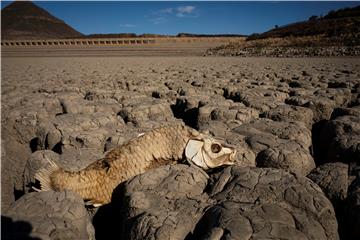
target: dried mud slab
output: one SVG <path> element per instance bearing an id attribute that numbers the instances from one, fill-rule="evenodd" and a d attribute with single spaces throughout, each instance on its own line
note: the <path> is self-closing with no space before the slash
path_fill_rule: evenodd
<path id="1" fill-rule="evenodd" d="M 2 212 L 21 200 L 20 196 L 29 191 L 29 183 L 33 182 L 34 173 L 51 159 L 67 170 L 78 170 L 103 157 L 106 152 L 136 136 L 157 126 L 180 120 L 192 127 L 210 134 L 236 146 L 237 150 L 237 165 L 242 166 L 272 167 L 285 169 L 293 173 L 282 174 L 288 179 L 295 173 L 305 176 L 317 166 L 319 171 L 323 162 L 346 162 L 349 166 L 348 182 L 356 178 L 357 158 L 358 140 L 357 121 L 360 102 L 360 65 L 357 58 L 313 58 L 301 59 L 168 57 L 164 58 L 146 57 L 85 57 L 4 58 L 2 62 L 2 168 Z M 207 187 L 201 190 L 191 184 L 206 185 L 203 180 L 190 183 L 190 196 L 194 188 L 203 193 L 196 204 L 182 194 L 167 203 L 164 195 L 157 196 L 151 189 L 161 192 L 158 186 L 147 188 L 138 187 L 139 191 L 163 204 L 151 206 L 165 214 L 167 208 L 182 217 L 165 219 L 161 215 L 163 222 L 171 221 L 167 227 L 162 226 L 162 220 L 153 228 L 150 220 L 148 225 L 131 225 L 134 231 L 148 229 L 154 235 L 153 229 L 163 229 L 162 236 L 186 237 L 190 239 L 193 231 L 205 210 L 208 217 L 220 213 L 235 219 L 240 232 L 251 234 L 248 219 L 240 212 L 235 209 L 244 208 L 243 203 L 230 203 L 224 198 L 215 207 L 213 197 L 209 196 Z M 319 230 L 319 236 L 315 234 L 310 226 L 318 229 L 318 217 L 308 217 L 308 211 L 299 210 L 297 214 L 304 216 L 303 227 L 296 222 L 295 227 L 281 207 L 273 203 L 258 210 L 252 202 L 249 207 L 260 216 L 259 225 L 253 226 L 259 236 L 269 236 L 267 221 L 274 225 L 274 235 L 287 238 L 286 232 L 290 232 L 295 236 L 313 236 L 333 238 L 336 227 L 332 225 L 334 230 Z M 136 215 L 132 208 L 124 208 L 120 211 L 111 210 L 117 217 L 119 225 L 112 224 L 101 229 L 95 222 L 101 222 L 102 218 L 94 217 L 97 234 L 118 229 L 121 224 L 119 219 L 125 211 L 131 219 Z M 351 191 L 341 193 L 341 203 L 352 214 L 357 212 L 357 194 Z M 174 183 L 193 181 L 189 176 L 197 171 L 189 167 L 184 170 L 169 170 L 173 175 L 186 176 L 183 180 L 173 179 Z M 190 221 L 184 223 L 184 206 L 201 212 Z M 208 232 L 214 238 L 228 234 L 220 224 Z M 344 168 L 336 165 L 330 172 L 339 173 L 340 180 L 335 183 L 344 187 Z M 334 180 L 328 181 L 320 174 L 318 184 L 325 189 Z M 210 182 L 216 182 L 220 169 L 211 173 Z M 356 216 L 344 214 L 344 219 L 357 219 Z M 275 214 L 267 214 L 273 210 L 281 213 L 278 220 Z M 311 194 L 318 195 L 316 186 Z M 206 208 L 209 199 L 212 210 Z M 275 225 L 288 221 L 289 225 Z M 175 193 L 180 189 L 171 188 Z M 152 209 L 142 209 L 147 213 Z M 175 223 L 180 223 L 178 231 Z M 255 171 L 269 171 L 261 169 Z"/>
<path id="2" fill-rule="evenodd" d="M 347 164 L 336 162 L 338 163 L 329 163 L 321 165 L 312 171 L 307 177 L 315 182 L 323 191 L 326 195 L 332 202 L 334 206 L 338 206 L 342 201 L 346 199 L 350 180 L 348 172 L 349 172 L 349 168 Z"/>
<path id="3" fill-rule="evenodd" d="M 47 191 L 39 193 L 29 193 L 20 198 L 20 199 L 10 206 L 9 210 L 2 217 L 2 226 L 4 231 L 5 239 L 70 239 L 95 239 L 95 232 L 81 197 L 70 191 L 58 192 Z"/>
<path id="4" fill-rule="evenodd" d="M 360 174 L 359 170 L 357 173 L 357 177 L 354 182 L 350 185 L 349 190 L 348 198 L 346 199 L 345 210 L 345 214 L 344 225 L 346 225 L 344 232 L 344 237 L 346 237 L 346 239 L 358 239 L 360 236 L 360 231 L 359 227 L 360 221 L 360 177 L 359 172 Z"/>
<path id="5" fill-rule="evenodd" d="M 329 162 L 339 161 L 347 163 L 354 162 L 358 164 L 360 163 L 360 116 L 356 110 L 359 108 L 354 108 L 354 110 L 349 109 L 347 113 L 344 109 L 342 113 L 334 113 L 334 118 L 324 124 L 321 133 L 319 137 L 319 151 L 321 151 L 321 156 L 324 161 Z"/>
<path id="6" fill-rule="evenodd" d="M 234 91 L 228 91 L 228 93 L 224 96 L 237 102 L 242 102 L 247 106 L 258 110 L 262 112 L 268 111 L 284 103 L 285 99 L 289 96 L 287 93 L 282 92 L 275 89 L 263 87 L 264 88 L 252 88 L 248 87 L 247 89 L 238 89 Z"/>
<path id="7" fill-rule="evenodd" d="M 296 106 L 286 105 L 281 105 L 265 113 L 264 116 L 275 121 L 295 121 L 301 124 L 305 124 L 306 127 L 311 130 L 313 123 L 313 112 L 308 108 Z"/>
<path id="8" fill-rule="evenodd" d="M 289 170 L 305 176 L 315 167 L 315 163 L 309 151 L 311 144 L 311 132 L 303 125 L 299 125 L 292 122 L 279 122 L 266 119 L 259 119 L 246 124 L 241 125 L 232 129 L 231 131 L 236 134 L 246 142 L 250 148 L 256 155 L 256 166 L 280 168 Z"/>
<path id="9" fill-rule="evenodd" d="M 282 170 L 269 169 L 228 167 L 219 175 L 218 179 L 212 187 L 209 194 L 211 198 L 216 199 L 218 203 L 208 209 L 196 227 L 194 234 L 194 239 L 267 239 L 273 238 L 280 239 L 339 239 L 337 231 L 337 223 L 334 210 L 330 202 L 324 195 L 319 187 L 307 178 L 294 175 Z"/>
<path id="10" fill-rule="evenodd" d="M 209 185 L 207 175 L 196 168 L 180 165 L 176 165 L 158 168 L 135 177 L 124 185 L 122 209 L 125 218 L 123 228 L 126 238 L 131 239 L 219 239 L 225 238 L 238 239 L 267 239 L 271 238 L 292 239 L 338 239 L 337 224 L 335 213 L 331 204 L 319 187 L 307 178 L 292 174 L 287 171 L 267 168 L 229 167 L 217 174 L 213 175 Z"/>
<path id="11" fill-rule="evenodd" d="M 198 168 L 188 166 L 179 164 L 179 165 L 161 167 L 144 174 L 140 175 L 125 183 L 123 200 L 124 222 L 125 235 L 127 239 L 185 239 L 188 234 L 193 230 L 197 222 L 201 217 L 204 210 L 211 202 L 208 196 L 204 191 L 207 184 L 208 175 Z"/>
<path id="12" fill-rule="evenodd" d="M 351 94 L 350 89 L 331 89 L 329 90 L 323 90 L 315 91 L 308 95 L 292 96 L 286 99 L 285 103 L 292 105 L 306 107 L 313 111 L 314 118 L 314 122 L 318 122 L 322 120 L 326 120 L 330 119 L 331 114 L 334 108 L 341 106 L 345 106 L 351 98 Z"/>

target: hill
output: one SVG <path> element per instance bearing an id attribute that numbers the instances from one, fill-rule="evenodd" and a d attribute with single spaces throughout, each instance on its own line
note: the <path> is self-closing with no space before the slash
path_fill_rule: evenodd
<path id="1" fill-rule="evenodd" d="M 359 55 L 360 41 L 360 6 L 352 8 L 348 8 L 331 11 L 326 16 L 312 16 L 306 21 L 294 23 L 283 26 L 278 26 L 266 32 L 259 34 L 252 34 L 244 42 L 237 42 L 211 49 L 208 52 L 209 55 L 251 55 L 262 56 L 264 55 L 271 56 L 340 56 Z"/>
<path id="2" fill-rule="evenodd" d="M 1 12 L 1 38 L 5 40 L 14 40 L 37 39 L 51 39 L 74 38 L 80 37 L 83 35 L 71 27 L 61 20 L 53 16 L 48 12 L 29 1 L 16 1 L 5 7 Z"/>
<path id="3" fill-rule="evenodd" d="M 248 37 L 247 41 L 252 40 L 268 38 L 282 38 L 291 36 L 296 37 L 311 36 L 322 35 L 329 38 L 342 38 L 340 40 L 344 41 L 343 43 L 347 45 L 358 45 L 360 42 L 360 7 L 342 9 L 335 11 L 331 11 L 323 17 L 311 16 L 307 21 L 299 22 L 275 28 L 261 34 L 254 34 Z"/>

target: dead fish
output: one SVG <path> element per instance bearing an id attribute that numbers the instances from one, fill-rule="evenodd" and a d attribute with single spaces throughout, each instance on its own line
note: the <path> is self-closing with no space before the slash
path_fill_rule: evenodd
<path id="1" fill-rule="evenodd" d="M 87 203 L 96 206 L 100 206 L 110 202 L 113 190 L 121 183 L 136 175 L 143 173 L 148 170 L 164 165 L 174 164 L 180 162 L 185 159 L 191 164 L 193 164 L 205 170 L 218 167 L 225 165 L 234 165 L 236 151 L 234 147 L 228 146 L 209 136 L 199 132 L 182 124 L 175 124 L 156 128 L 131 140 L 125 144 L 118 147 L 112 150 L 102 159 L 98 160 L 82 170 L 75 172 L 64 170 L 57 166 L 54 162 L 50 162 L 49 166 L 38 171 L 34 178 L 40 182 L 40 189 L 34 189 L 38 191 L 44 191 L 48 190 L 61 191 L 68 189 L 80 194 Z"/>

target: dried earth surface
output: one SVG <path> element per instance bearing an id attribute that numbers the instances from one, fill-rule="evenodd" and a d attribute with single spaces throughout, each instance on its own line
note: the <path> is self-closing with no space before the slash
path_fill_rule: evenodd
<path id="1" fill-rule="evenodd" d="M 4 240 L 15 236 L 35 239 L 108 239 L 113 235 L 125 239 L 359 239 L 360 205 L 360 58 L 302 58 L 292 59 L 270 58 L 190 57 L 17 57 L 2 57 L 2 104 L 1 209 Z M 237 162 L 235 166 L 205 172 L 195 167 L 181 164 L 161 167 L 130 179 L 115 190 L 110 204 L 94 209 L 86 209 L 82 199 L 71 191 L 33 193 L 30 188 L 35 172 L 53 160 L 67 170 L 80 170 L 103 156 L 107 151 L 156 126 L 182 120 L 189 126 L 224 140 L 237 147 Z"/>

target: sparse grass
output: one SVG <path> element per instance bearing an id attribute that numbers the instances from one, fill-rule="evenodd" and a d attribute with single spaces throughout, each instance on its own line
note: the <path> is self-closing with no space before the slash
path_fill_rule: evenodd
<path id="1" fill-rule="evenodd" d="M 352 9 L 347 9 L 329 13 L 329 14 L 324 17 L 320 18 L 313 16 L 307 21 L 295 23 L 285 26 L 275 28 L 267 32 L 260 34 L 254 34 L 250 36 L 244 41 L 233 42 L 227 45 L 225 45 L 209 50 L 210 54 L 232 55 L 236 55 L 239 53 L 247 55 L 246 52 L 258 54 L 261 50 L 271 48 L 275 51 L 276 48 L 282 48 L 282 50 L 292 48 L 297 48 L 300 53 L 302 48 L 307 52 L 311 52 L 315 49 L 322 48 L 328 48 L 339 49 L 342 47 L 349 49 L 358 49 L 360 45 L 360 17 L 359 15 L 360 7 Z"/>
<path id="2" fill-rule="evenodd" d="M 325 17 L 311 16 L 308 21 L 297 22 L 283 26 L 278 27 L 278 26 L 266 32 L 259 34 L 254 34 L 248 37 L 248 41 L 261 39 L 268 38 L 296 36 L 296 37 L 307 36 L 311 36 L 324 35 L 327 37 L 341 37 L 354 34 L 360 32 L 360 6 L 356 6 L 358 7 L 341 9 L 334 11 L 330 11 Z"/>
<path id="3" fill-rule="evenodd" d="M 338 46 L 353 46 L 360 45 L 360 33 L 354 34 L 349 34 L 345 36 L 331 37 L 327 37 L 325 34 L 312 36 L 306 36 L 298 37 L 294 36 L 284 37 L 271 37 L 267 38 L 248 41 L 241 41 L 233 42 L 229 44 L 220 46 L 214 49 L 227 49 L 252 48 L 275 47 L 315 47 Z"/>
<path id="4" fill-rule="evenodd" d="M 359 40 L 360 34 L 337 37 L 328 37 L 324 34 L 322 35 L 297 37 L 293 36 L 285 37 L 275 37 L 246 41 L 239 41 L 207 50 L 207 55 L 212 55 L 235 56 L 239 55 L 246 56 L 253 56 L 251 55 L 262 56 L 264 55 L 269 56 L 293 56 L 297 55 L 310 56 L 335 56 L 339 55 L 342 56 L 347 55 L 355 56 L 359 55 L 359 48 L 360 44 Z"/>

